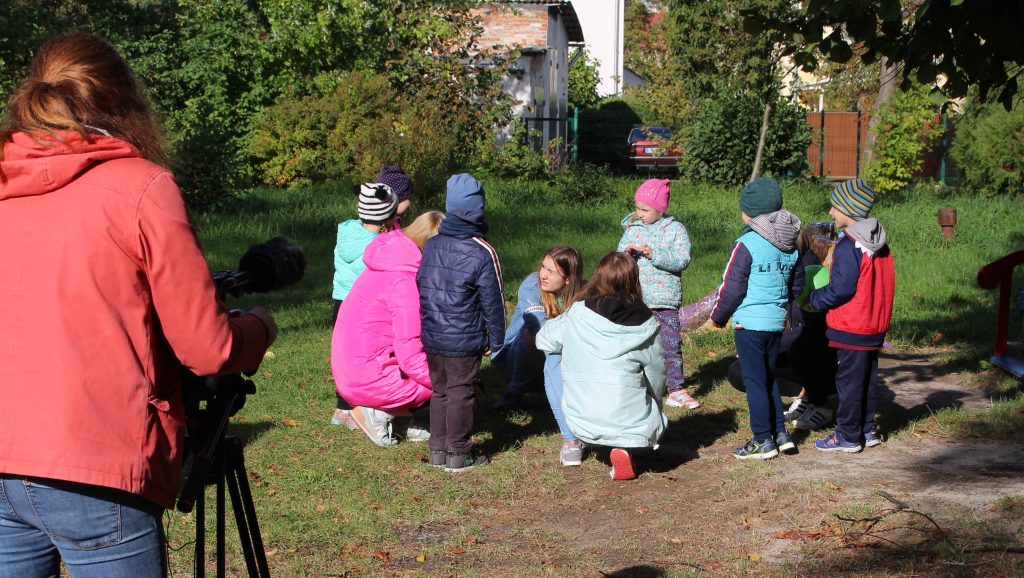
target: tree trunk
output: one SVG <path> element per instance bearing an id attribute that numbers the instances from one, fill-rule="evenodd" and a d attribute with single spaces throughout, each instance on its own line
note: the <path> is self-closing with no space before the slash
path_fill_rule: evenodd
<path id="1" fill-rule="evenodd" d="M 898 85 L 898 65 L 886 57 L 882 57 L 880 64 L 880 83 L 878 93 L 870 112 L 868 129 L 864 143 L 864 150 L 862 154 L 863 166 L 867 165 L 874 157 L 874 147 L 876 139 L 874 128 L 879 122 L 881 109 L 893 95 Z"/>
<path id="2" fill-rule="evenodd" d="M 755 159 L 750 181 L 755 180 L 760 175 L 764 149 L 765 147 L 770 115 L 772 106 L 770 100 L 766 100 L 762 122 L 760 130 L 760 134 L 756 151 Z"/>

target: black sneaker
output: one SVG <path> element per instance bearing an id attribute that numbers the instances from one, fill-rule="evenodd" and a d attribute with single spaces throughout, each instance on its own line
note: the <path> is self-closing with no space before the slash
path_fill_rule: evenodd
<path id="1" fill-rule="evenodd" d="M 444 450 L 429 450 L 428 464 L 434 467 L 444 468 L 447 464 L 447 458 L 448 452 Z"/>
<path id="2" fill-rule="evenodd" d="M 449 472 L 461 472 L 470 470 L 478 466 L 488 465 L 489 461 L 488 457 L 474 453 L 448 452 L 445 470 Z"/>

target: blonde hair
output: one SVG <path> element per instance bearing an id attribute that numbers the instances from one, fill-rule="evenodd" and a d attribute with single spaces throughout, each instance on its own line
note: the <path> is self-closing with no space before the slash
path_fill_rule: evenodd
<path id="1" fill-rule="evenodd" d="M 558 297 L 553 293 L 540 289 L 541 300 L 547 319 L 553 319 L 563 312 L 573 301 L 583 285 L 582 279 L 583 263 L 581 254 L 576 248 L 569 246 L 555 246 L 546 251 L 541 263 L 542 267 L 544 258 L 551 257 L 556 266 L 567 279 L 567 283 L 562 294 L 563 302 L 561 309 L 557 302 Z"/>
<path id="2" fill-rule="evenodd" d="M 403 233 L 409 238 L 422 250 L 427 240 L 436 235 L 445 217 L 443 212 L 436 210 L 432 210 L 424 213 L 417 217 L 409 226 L 402 229 Z"/>
<path id="3" fill-rule="evenodd" d="M 91 133 L 105 133 L 128 142 L 150 161 L 165 164 L 167 159 L 160 129 L 139 82 L 128 65 L 109 42 L 92 34 L 76 33 L 50 40 L 39 49 L 32 63 L 29 76 L 16 90 L 9 101 L 6 118 L 0 133 L 0 144 L 10 141 L 14 133 L 22 132 L 30 135 L 39 142 L 63 142 L 57 131 L 71 131 L 88 140 Z"/>

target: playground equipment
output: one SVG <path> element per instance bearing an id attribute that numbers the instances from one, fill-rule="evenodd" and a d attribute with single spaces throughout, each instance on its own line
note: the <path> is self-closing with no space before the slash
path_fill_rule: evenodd
<path id="1" fill-rule="evenodd" d="M 999 287 L 999 298 L 996 340 L 994 354 L 991 360 L 993 364 L 1020 378 L 1024 378 L 1024 359 L 1007 355 L 1007 340 L 1008 336 L 1012 281 L 1014 268 L 1024 263 L 1024 250 L 1007 255 L 982 267 L 977 274 L 977 283 L 981 288 L 990 290 Z"/>

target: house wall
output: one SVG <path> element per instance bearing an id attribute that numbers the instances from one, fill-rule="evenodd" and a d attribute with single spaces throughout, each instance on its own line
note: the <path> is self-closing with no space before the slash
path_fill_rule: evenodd
<path id="1" fill-rule="evenodd" d="M 546 6 L 518 5 L 516 11 L 507 6 L 490 6 L 474 9 L 471 13 L 481 16 L 483 31 L 477 42 L 480 47 L 489 49 L 495 47 L 543 47 L 547 45 L 548 37 L 548 10 Z"/>
<path id="2" fill-rule="evenodd" d="M 625 0 L 578 0 L 572 3 L 582 28 L 589 56 L 600 61 L 599 72 L 600 81 L 597 89 L 600 96 L 619 94 L 622 90 L 623 68 L 624 6 Z"/>

